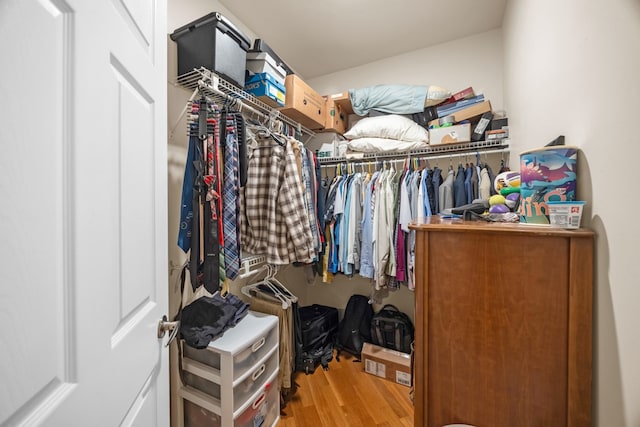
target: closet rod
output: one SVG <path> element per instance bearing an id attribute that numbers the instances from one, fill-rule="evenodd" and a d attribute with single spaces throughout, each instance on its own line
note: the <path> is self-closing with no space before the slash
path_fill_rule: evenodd
<path id="1" fill-rule="evenodd" d="M 357 158 L 348 159 L 346 158 L 339 162 L 331 163 L 321 163 L 320 168 L 330 167 L 334 167 L 339 164 L 349 163 L 368 164 L 374 165 L 380 162 L 403 162 L 407 160 L 407 158 L 424 158 L 429 160 L 434 159 L 446 159 L 456 157 L 470 156 L 475 156 L 477 152 L 479 155 L 486 154 L 484 155 L 494 154 L 509 154 L 509 149 L 496 149 L 492 150 L 484 150 L 460 152 L 439 155 L 419 154 L 421 153 L 413 154 L 409 153 L 401 157 L 400 156 L 392 158 L 381 158 L 378 160 L 370 157 L 361 159 Z"/>

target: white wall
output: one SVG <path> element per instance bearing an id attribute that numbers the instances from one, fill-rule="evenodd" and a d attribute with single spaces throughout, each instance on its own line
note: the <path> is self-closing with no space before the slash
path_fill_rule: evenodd
<path id="1" fill-rule="evenodd" d="M 635 162 L 640 157 L 640 140 L 636 126 L 640 93 L 640 3 L 636 0 L 617 0 L 609 2 L 594 0 L 519 0 L 509 1 L 503 27 L 505 54 L 504 86 L 505 106 L 509 110 L 512 153 L 541 146 L 562 133 L 567 143 L 581 148 L 578 166 L 578 198 L 589 201 L 584 224 L 597 232 L 594 302 L 594 426 L 640 427 L 640 309 L 640 266 L 637 246 L 640 235 L 640 224 L 634 216 L 640 204 L 633 191 L 637 174 Z"/>
<path id="2" fill-rule="evenodd" d="M 361 66 L 308 80 L 308 84 L 321 94 L 326 95 L 377 84 L 437 85 L 453 92 L 472 86 L 477 93 L 484 93 L 486 98 L 491 100 L 494 110 L 503 110 L 503 58 L 502 33 L 500 29 L 488 32 L 396 56 Z"/>

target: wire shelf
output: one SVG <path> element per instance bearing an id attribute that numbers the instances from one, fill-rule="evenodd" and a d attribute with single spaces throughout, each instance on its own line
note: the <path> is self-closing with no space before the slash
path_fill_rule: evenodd
<path id="1" fill-rule="evenodd" d="M 262 122 L 272 123 L 277 120 L 285 123 L 304 135 L 313 136 L 315 132 L 303 126 L 299 123 L 288 117 L 280 113 L 278 109 L 272 107 L 255 97 L 220 77 L 215 73 L 203 67 L 177 77 L 177 84 L 186 88 L 199 92 L 221 106 L 228 105 L 234 108 L 241 113 L 247 113 Z"/>
<path id="2" fill-rule="evenodd" d="M 318 157 L 319 164 L 335 164 L 347 162 L 376 161 L 390 159 L 403 159 L 409 157 L 435 157 L 438 155 L 443 155 L 437 157 L 446 157 L 449 155 L 468 155 L 476 152 L 491 153 L 506 152 L 509 147 L 509 139 L 482 141 L 466 143 L 437 145 L 427 147 L 427 148 L 400 153 L 359 153 L 352 156 Z"/>

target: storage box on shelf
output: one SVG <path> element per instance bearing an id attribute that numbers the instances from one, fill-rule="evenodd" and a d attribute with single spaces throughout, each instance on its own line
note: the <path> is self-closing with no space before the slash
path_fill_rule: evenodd
<path id="1" fill-rule="evenodd" d="M 283 61 L 265 41 L 261 39 L 255 39 L 253 47 L 250 50 L 250 52 L 263 52 L 268 54 L 275 62 L 277 66 L 283 68 L 285 71 L 286 75 L 294 74 L 293 70 Z"/>
<path id="2" fill-rule="evenodd" d="M 218 12 L 213 12 L 177 29 L 170 35 L 171 39 L 177 43 L 178 65 L 178 75 L 183 75 L 201 67 L 214 71 L 234 83 L 242 87 L 245 83 L 246 53 L 250 46 L 249 39 L 228 20 Z"/>
<path id="3" fill-rule="evenodd" d="M 443 127 L 429 129 L 429 145 L 450 144 L 463 143 L 471 141 L 470 134 L 470 123 L 456 125 Z"/>
<path id="4" fill-rule="evenodd" d="M 328 94 L 328 98 L 331 98 L 337 106 L 338 106 L 344 111 L 347 116 L 354 113 L 348 91 L 344 91 L 342 92 L 329 95 Z"/>
<path id="5" fill-rule="evenodd" d="M 266 52 L 249 51 L 247 54 L 247 70 L 254 74 L 269 73 L 280 85 L 284 86 L 285 82 L 286 72 L 282 66 L 278 65 L 275 59 Z"/>
<path id="6" fill-rule="evenodd" d="M 325 112 L 324 127 L 323 131 L 329 131 L 341 134 L 345 133 L 348 126 L 348 114 L 341 105 L 337 104 L 330 96 L 324 96 L 325 102 Z"/>
<path id="7" fill-rule="evenodd" d="M 284 84 L 280 84 L 270 73 L 265 72 L 255 74 L 249 78 L 245 86 L 245 90 L 270 106 L 275 107 L 280 107 L 284 106 L 286 93 Z"/>
<path id="8" fill-rule="evenodd" d="M 285 107 L 280 110 L 281 113 L 290 118 L 313 130 L 321 130 L 324 126 L 325 99 L 295 74 L 287 75 L 285 80 L 286 98 Z"/>
<path id="9" fill-rule="evenodd" d="M 180 389 L 179 394 L 182 405 L 182 415 L 180 419 L 183 427 L 218 426 L 251 426 L 256 425 L 275 426 L 279 418 L 278 374 L 279 370 L 278 318 L 274 316 L 251 311 L 236 326 L 227 330 L 222 337 L 212 341 L 206 349 L 196 349 L 188 346 L 182 342 L 182 379 L 184 383 Z"/>

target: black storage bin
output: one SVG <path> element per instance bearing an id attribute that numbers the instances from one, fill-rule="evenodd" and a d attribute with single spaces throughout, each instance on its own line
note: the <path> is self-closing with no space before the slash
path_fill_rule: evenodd
<path id="1" fill-rule="evenodd" d="M 170 35 L 171 39 L 177 43 L 178 49 L 178 75 L 186 74 L 197 68 L 204 67 L 219 74 L 226 79 L 242 88 L 245 82 L 246 53 L 250 46 L 250 40 L 243 34 L 227 19 L 217 12 L 213 12 L 177 29 Z"/>

